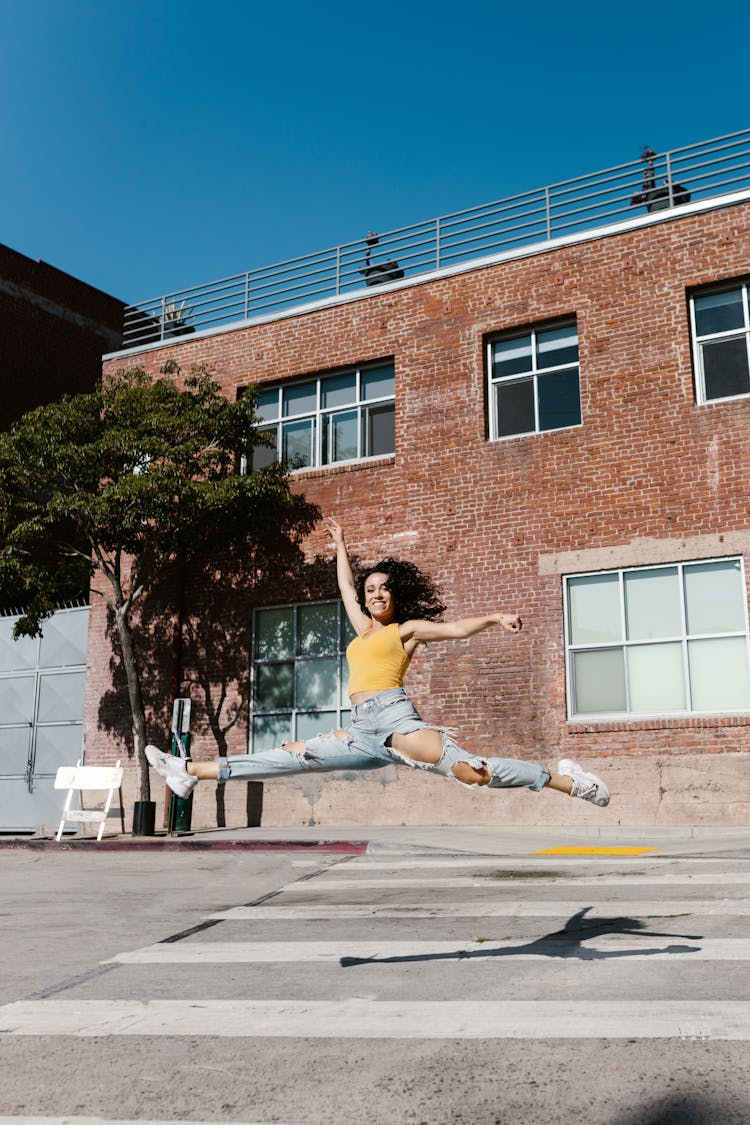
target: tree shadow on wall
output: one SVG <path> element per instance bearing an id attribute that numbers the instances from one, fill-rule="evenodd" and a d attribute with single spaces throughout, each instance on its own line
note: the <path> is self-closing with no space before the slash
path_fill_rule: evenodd
<path id="1" fill-rule="evenodd" d="M 245 752 L 252 694 L 251 670 L 253 655 L 253 610 L 263 607 L 337 597 L 335 559 L 317 557 L 308 561 L 300 548 L 281 539 L 272 550 L 256 550 L 251 557 L 229 552 L 220 558 L 192 564 L 185 578 L 181 641 L 182 693 L 191 697 L 197 722 L 212 741 L 218 756 L 227 757 L 234 728 L 245 726 L 242 748 Z M 263 782 L 247 782 L 247 826 L 258 826 L 261 822 Z M 216 826 L 226 827 L 225 786 L 216 785 Z"/>
<path id="2" fill-rule="evenodd" d="M 227 551 L 209 558 L 178 559 L 166 579 L 143 595 L 133 632 L 137 661 L 147 714 L 148 738 L 164 748 L 168 746 L 173 699 L 181 695 L 191 698 L 191 736 L 204 750 L 207 739 L 220 757 L 228 755 L 234 729 L 247 722 L 250 710 L 253 612 L 255 608 L 338 597 L 335 558 L 318 556 L 308 561 L 299 545 L 280 535 L 260 546 Z M 110 669 L 111 687 L 100 699 L 98 724 L 124 744 L 132 757 L 132 734 L 126 682 L 113 616 L 109 613 L 107 635 L 111 648 Z M 247 826 L 260 825 L 263 787 L 262 782 L 247 783 Z M 224 785 L 216 785 L 216 826 L 226 827 Z"/>
<path id="3" fill-rule="evenodd" d="M 255 553 L 253 559 L 225 557 L 219 570 L 213 563 L 197 566 L 186 582 L 187 597 L 182 622 L 182 646 L 183 690 L 199 707 L 201 718 L 212 738 L 219 756 L 226 757 L 233 729 L 249 721 L 252 700 L 253 610 L 266 606 L 320 600 L 337 596 L 335 559 L 317 557 L 308 561 L 301 550 L 281 540 L 272 552 Z M 250 828 L 261 824 L 263 782 L 248 782 L 246 786 L 246 820 Z M 226 827 L 225 785 L 216 785 L 216 814 L 218 827 Z"/>
<path id="4" fill-rule="evenodd" d="M 162 746 L 168 729 L 175 683 L 174 666 L 175 633 L 172 607 L 174 592 L 170 585 L 163 584 L 143 600 L 134 618 L 133 643 L 145 707 L 148 739 Z M 134 757 L 134 738 L 126 677 L 114 612 L 108 607 L 105 632 L 109 650 L 109 686 L 100 697 L 98 711 L 98 727 L 120 743 L 130 759 Z"/>

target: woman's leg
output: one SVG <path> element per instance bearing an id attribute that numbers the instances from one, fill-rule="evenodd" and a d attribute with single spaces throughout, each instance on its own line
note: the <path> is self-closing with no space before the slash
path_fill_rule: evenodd
<path id="1" fill-rule="evenodd" d="M 609 803 L 609 793 L 603 782 L 593 774 L 585 773 L 577 763 L 567 760 L 560 762 L 557 771 L 517 759 L 482 757 L 465 751 L 443 732 L 437 729 L 428 728 L 407 734 L 393 733 L 388 740 L 393 749 L 408 764 L 447 776 L 451 776 L 465 785 L 487 785 L 493 788 L 528 787 L 535 791 L 546 788 L 591 801 L 601 807 Z"/>
<path id="2" fill-rule="evenodd" d="M 247 755 L 238 755 L 218 759 L 217 777 L 219 781 L 240 780 L 266 780 L 308 772 L 325 772 L 355 770 L 371 770 L 381 768 L 391 763 L 386 755 L 379 757 L 354 743 L 348 731 L 338 730 L 331 733 L 285 744 L 281 747 Z"/>
<path id="3" fill-rule="evenodd" d="M 437 766 L 445 756 L 445 737 L 439 729 L 426 728 L 407 734 L 394 733 L 388 738 L 388 743 L 400 756 L 411 760 L 415 765 L 424 767 Z M 465 784 L 488 785 L 491 777 L 489 767 L 485 761 L 465 753 L 465 761 L 458 761 L 450 766 L 450 773 Z"/>
<path id="4" fill-rule="evenodd" d="M 347 731 L 339 730 L 309 740 L 295 742 L 254 754 L 232 756 L 211 761 L 195 761 L 167 754 L 150 745 L 145 751 L 151 765 L 166 781 L 170 788 L 180 796 L 187 796 L 199 780 L 227 781 L 232 780 L 266 780 L 308 772 L 328 772 L 338 770 L 373 770 L 389 765 L 391 760 L 384 754 L 382 758 L 353 744 Z"/>

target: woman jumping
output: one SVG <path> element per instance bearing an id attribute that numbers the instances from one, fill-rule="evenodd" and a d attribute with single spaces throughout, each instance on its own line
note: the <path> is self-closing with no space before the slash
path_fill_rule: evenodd
<path id="1" fill-rule="evenodd" d="M 331 517 L 326 522 L 336 549 L 338 584 L 345 611 L 357 635 L 347 648 L 352 719 L 350 727 L 255 754 L 223 757 L 211 762 L 195 762 L 148 746 L 145 753 L 149 763 L 179 797 L 187 797 L 199 780 L 264 780 L 308 772 L 379 769 L 396 763 L 447 776 L 465 785 L 498 788 L 525 787 L 537 792 L 546 787 L 605 807 L 609 802 L 609 790 L 595 774 L 584 772 L 576 762 L 564 758 L 553 772 L 544 766 L 515 759 L 477 756 L 461 748 L 444 729 L 423 721 L 403 688 L 404 677 L 416 648 L 422 644 L 466 638 L 498 624 L 515 635 L 523 628 L 519 615 L 497 613 L 445 623 L 440 620 L 445 608 L 431 579 L 412 563 L 386 558 L 354 579 L 341 525 Z"/>

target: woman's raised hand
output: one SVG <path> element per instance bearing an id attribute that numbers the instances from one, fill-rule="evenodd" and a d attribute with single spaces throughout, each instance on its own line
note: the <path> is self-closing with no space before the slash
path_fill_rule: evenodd
<path id="1" fill-rule="evenodd" d="M 324 522 L 327 529 L 331 535 L 334 545 L 337 547 L 344 544 L 344 534 L 343 529 L 336 519 L 331 516 L 325 518 Z"/>

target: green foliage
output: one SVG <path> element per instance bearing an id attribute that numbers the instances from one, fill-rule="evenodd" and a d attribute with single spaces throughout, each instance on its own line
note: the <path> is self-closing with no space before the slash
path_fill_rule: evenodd
<path id="1" fill-rule="evenodd" d="M 251 391 L 231 402 L 201 367 L 183 378 L 174 363 L 156 380 L 138 368 L 106 379 L 93 391 L 36 408 L 0 437 L 0 604 L 25 607 L 15 633 L 35 635 L 61 600 L 92 591 L 105 598 L 111 610 L 127 684 L 141 778 L 141 798 L 148 799 L 148 773 L 143 755 L 146 727 L 140 672 L 131 627 L 133 610 L 175 567 L 206 566 L 206 560 L 224 558 L 237 575 L 247 568 L 254 574 L 285 557 L 320 517 L 317 508 L 290 490 L 286 468 L 276 463 L 241 476 L 240 457 L 265 440 L 256 433 L 255 396 Z"/>
<path id="2" fill-rule="evenodd" d="M 88 586 L 88 578 L 97 569 L 108 579 L 111 589 L 105 594 L 114 606 L 132 607 L 146 583 L 181 554 L 184 559 L 246 544 L 247 548 L 306 533 L 318 517 L 315 509 L 289 490 L 285 469 L 277 463 L 244 476 L 237 473 L 239 451 L 249 452 L 259 440 L 252 392 L 230 402 L 203 370 L 195 370 L 179 384 L 172 378 L 152 379 L 139 368 L 106 380 L 94 391 L 40 407 L 24 416 L 0 442 L 0 601 L 28 607 L 19 631 L 34 632 L 59 599 Z"/>

